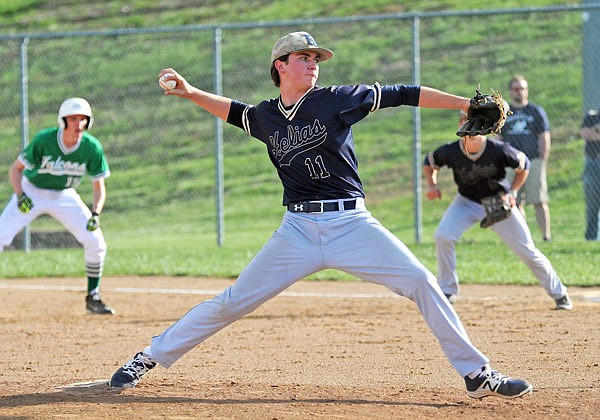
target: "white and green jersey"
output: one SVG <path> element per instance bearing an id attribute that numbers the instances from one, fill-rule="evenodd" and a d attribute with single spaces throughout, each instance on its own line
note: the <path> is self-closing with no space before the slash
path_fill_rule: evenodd
<path id="1" fill-rule="evenodd" d="M 63 130 L 56 127 L 43 130 L 36 134 L 32 141 L 19 155 L 19 159 L 25 167 L 24 174 L 33 184 L 40 188 L 58 190 L 77 187 L 87 173 L 95 181 L 110 176 L 110 170 L 101 143 L 93 136 L 87 132 L 84 132 L 80 142 L 71 148 L 67 148 L 62 141 Z"/>

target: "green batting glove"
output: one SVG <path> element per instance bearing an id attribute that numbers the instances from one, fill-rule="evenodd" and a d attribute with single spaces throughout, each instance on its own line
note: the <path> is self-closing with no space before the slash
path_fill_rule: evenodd
<path id="1" fill-rule="evenodd" d="M 92 215 L 88 221 L 86 227 L 88 231 L 94 231 L 98 229 L 100 225 L 99 214 L 95 212 L 92 212 Z"/>
<path id="2" fill-rule="evenodd" d="M 18 206 L 19 210 L 23 213 L 27 213 L 33 208 L 33 204 L 31 199 L 23 192 L 22 192 L 18 194 Z"/>

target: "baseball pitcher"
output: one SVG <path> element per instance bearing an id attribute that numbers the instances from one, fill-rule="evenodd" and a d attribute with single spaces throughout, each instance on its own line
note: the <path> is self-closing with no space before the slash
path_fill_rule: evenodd
<path id="1" fill-rule="evenodd" d="M 151 344 L 115 372 L 109 385 L 116 388 L 133 387 L 148 370 L 159 364 L 168 368 L 197 345 L 275 296 L 296 282 L 318 271 L 330 268 L 342 270 L 367 281 L 382 285 L 415 302 L 453 367 L 465 379 L 468 395 L 475 398 L 491 395 L 513 398 L 532 392 L 530 383 L 500 374 L 488 365 L 488 359 L 471 343 L 457 314 L 442 293 L 433 274 L 427 270 L 401 241 L 379 223 L 367 209 L 354 148 L 353 125 L 379 109 L 404 105 L 458 109 L 468 107 L 469 99 L 425 87 L 402 85 L 381 86 L 377 83 L 369 85 L 317 87 L 320 63 L 333 58 L 333 51 L 318 46 L 314 38 L 306 32 L 293 32 L 279 39 L 273 47 L 270 60 L 272 81 L 279 89 L 279 96 L 254 106 L 196 89 L 172 68 L 165 69 L 159 74 L 167 94 L 187 98 L 210 113 L 243 130 L 263 143 L 283 185 L 283 204 L 286 209 L 281 225 L 240 275 L 233 285 L 217 296 L 194 307 L 168 329 L 152 339 Z M 170 80 L 176 81 L 173 90 L 166 84 Z"/>

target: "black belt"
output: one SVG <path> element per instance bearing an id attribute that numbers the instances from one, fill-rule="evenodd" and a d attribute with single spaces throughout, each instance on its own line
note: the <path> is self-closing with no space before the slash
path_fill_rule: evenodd
<path id="1" fill-rule="evenodd" d="M 298 213 L 320 213 L 332 211 L 339 211 L 340 207 L 338 202 L 307 201 L 303 202 L 291 203 L 287 205 L 288 211 Z M 356 208 L 356 199 L 349 200 L 343 200 L 343 208 L 340 210 L 352 210 Z"/>

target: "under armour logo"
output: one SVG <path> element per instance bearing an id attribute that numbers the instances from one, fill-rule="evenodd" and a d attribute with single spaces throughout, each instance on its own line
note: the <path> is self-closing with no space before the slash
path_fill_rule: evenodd
<path id="1" fill-rule="evenodd" d="M 304 210 L 303 208 L 303 204 L 294 204 L 294 211 L 298 212 L 302 212 Z"/>

